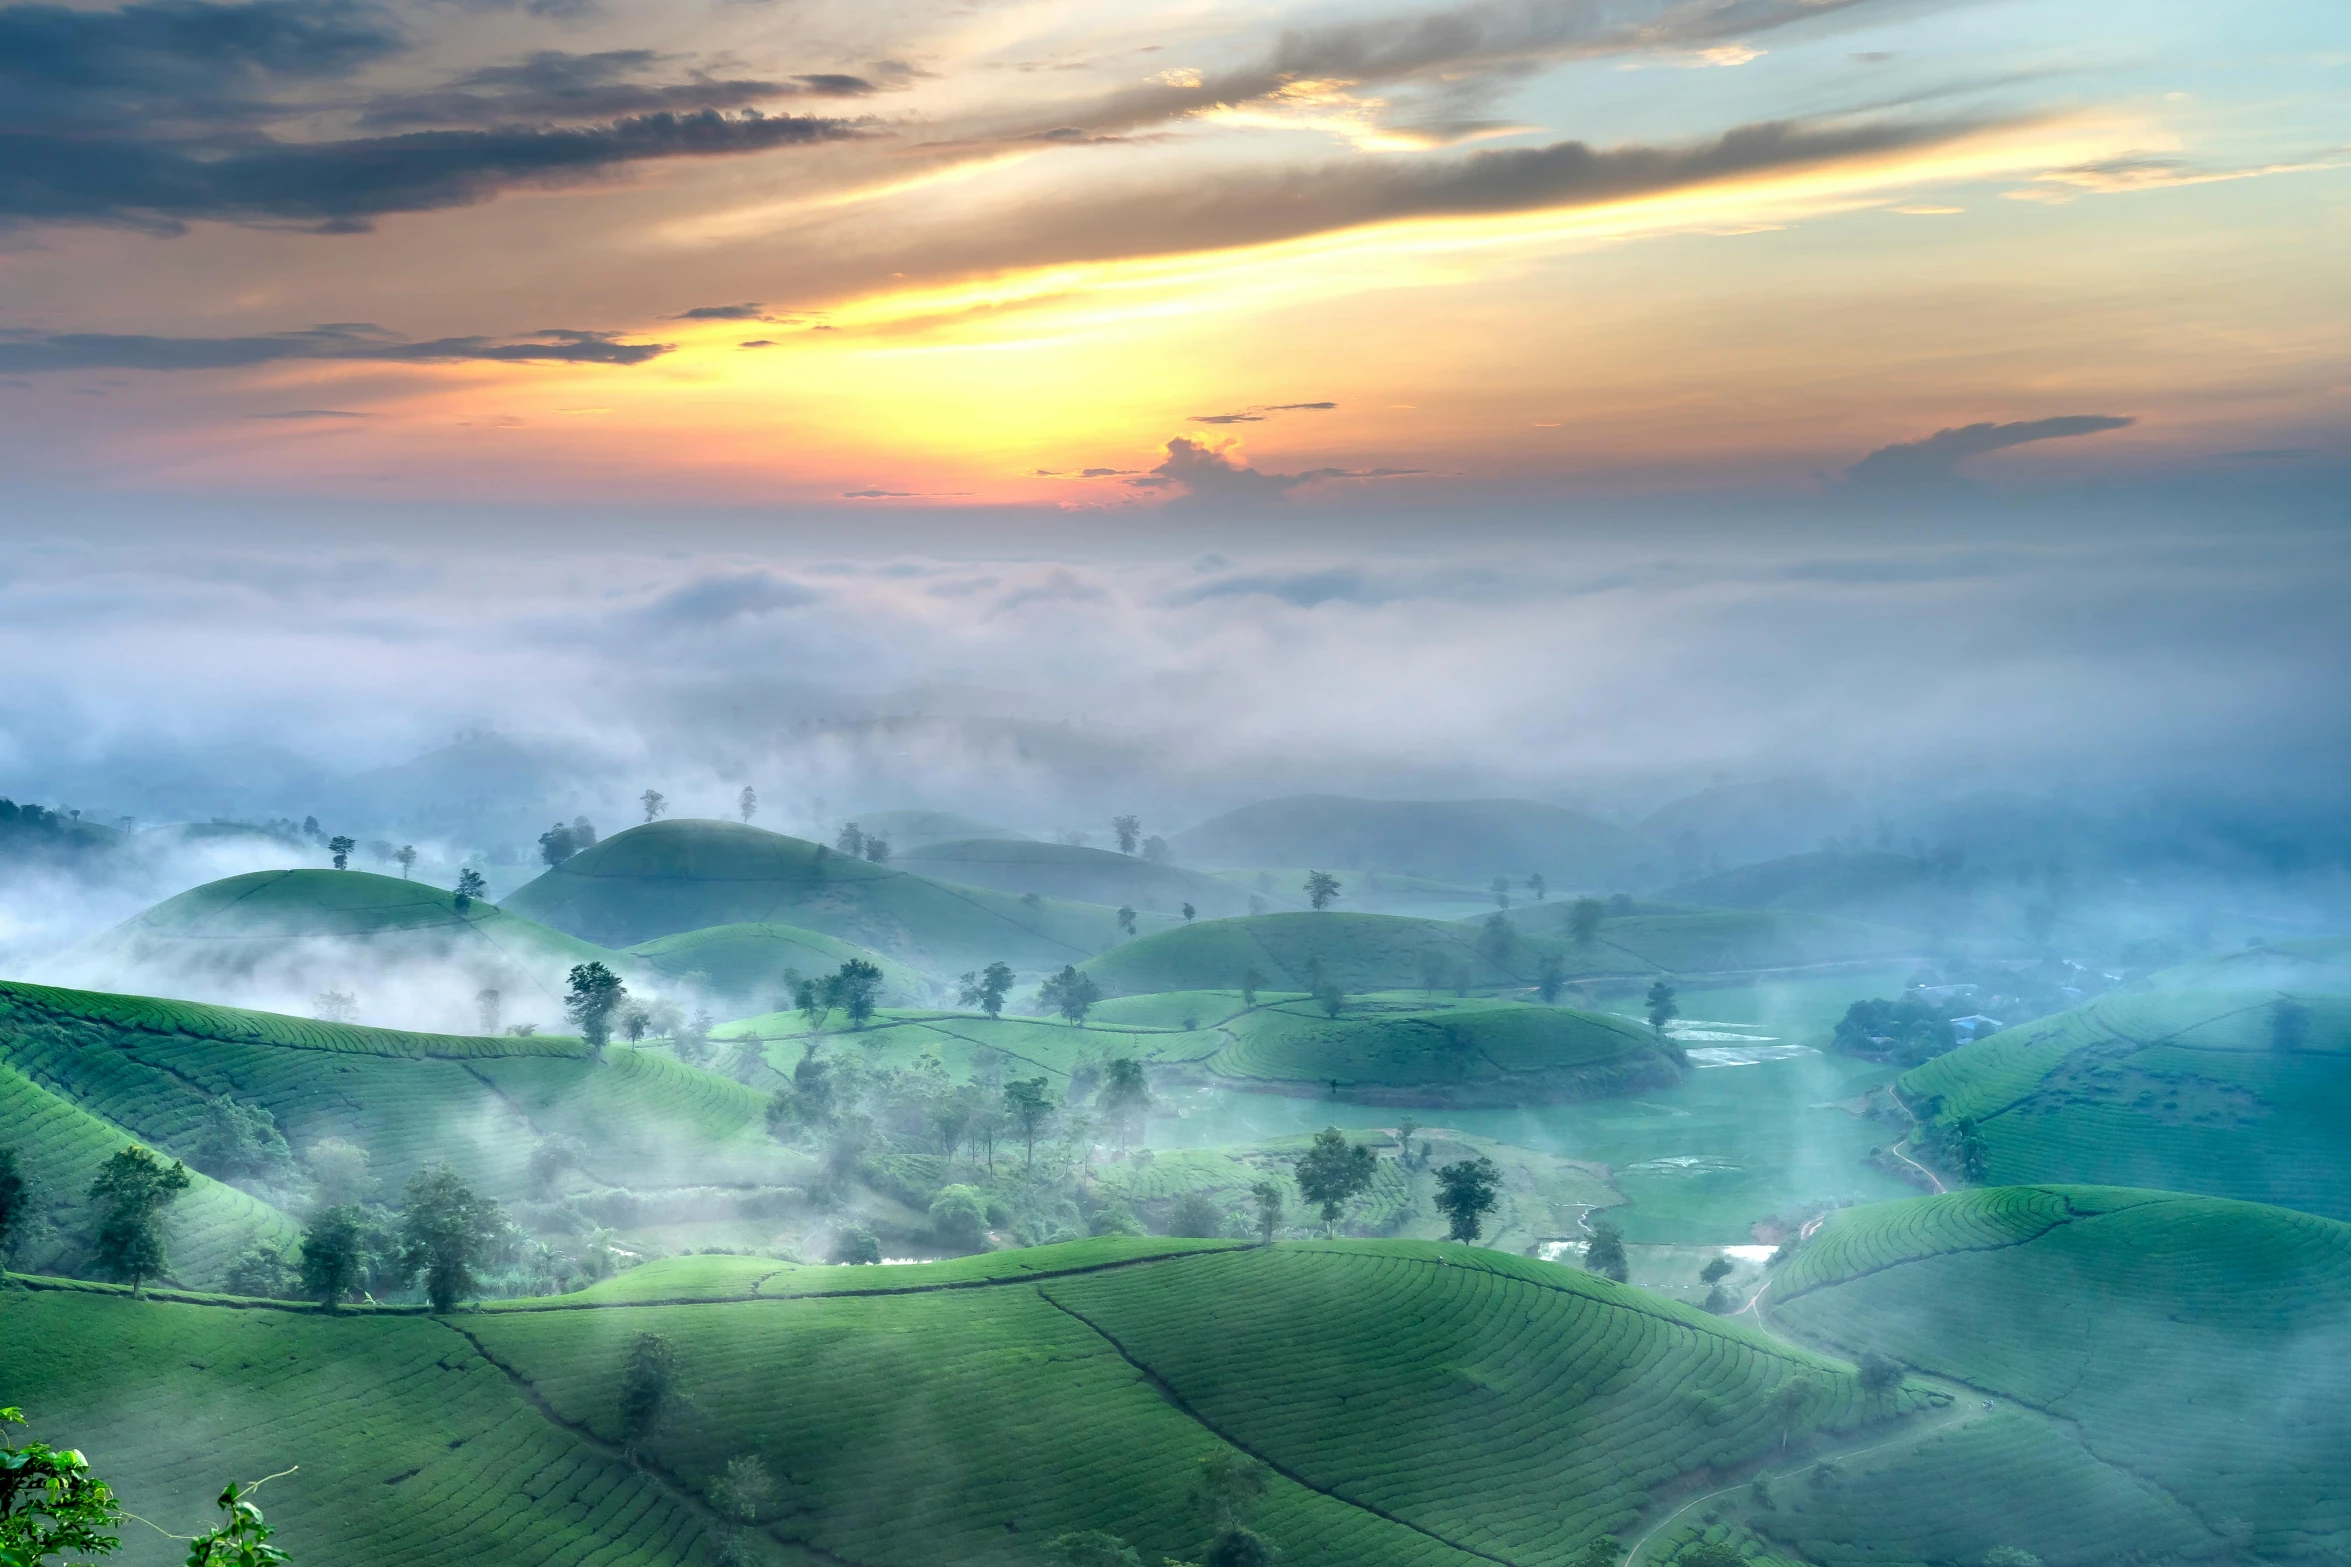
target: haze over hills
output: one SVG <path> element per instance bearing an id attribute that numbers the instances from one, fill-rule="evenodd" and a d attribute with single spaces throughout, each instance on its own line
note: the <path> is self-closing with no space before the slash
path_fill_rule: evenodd
<path id="1" fill-rule="evenodd" d="M 1538 872 L 1561 890 L 1617 890 L 1654 881 L 1662 862 L 1651 844 L 1617 827 L 1571 810 L 1524 800 L 1378 801 L 1331 795 L 1301 795 L 1244 806 L 1173 835 L 1169 841 L 1179 863 L 1202 866 L 1307 865 L 1335 871 L 1380 869 L 1481 885 L 1498 874 L 1516 880 Z"/>
<path id="2" fill-rule="evenodd" d="M 1211 916 L 1244 913 L 1249 895 L 1233 885 L 1198 872 L 1105 849 L 1004 838 L 942 840 L 894 857 L 893 861 L 942 881 L 1018 893 L 1032 892 L 1077 901 L 1171 914 L 1189 903 L 1202 914 Z"/>

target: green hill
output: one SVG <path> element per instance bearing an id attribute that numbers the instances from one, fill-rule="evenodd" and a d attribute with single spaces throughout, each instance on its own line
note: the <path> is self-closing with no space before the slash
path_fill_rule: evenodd
<path id="1" fill-rule="evenodd" d="M 1572 943 L 1572 902 L 1552 900 L 1513 907 L 1506 916 L 1523 934 L 1568 942 L 1562 953 L 1571 973 L 1725 973 L 1804 968 L 1830 964 L 1877 962 L 1921 952 L 1926 944 L 1912 933 L 1826 916 L 1770 909 L 1688 909 L 1649 907 L 1630 915 L 1603 919 L 1588 947 Z"/>
<path id="2" fill-rule="evenodd" d="M 1785 856 L 1686 881 L 1667 890 L 1662 896 L 1677 902 L 1717 907 L 1782 909 L 1855 918 L 1900 926 L 1915 923 L 1921 911 L 1946 905 L 1950 900 L 1938 887 L 1936 868 L 1925 859 L 1879 850 L 1826 849 Z"/>
<path id="3" fill-rule="evenodd" d="M 507 1201 L 552 1195 L 529 1177 L 530 1157 L 543 1138 L 562 1136 L 579 1142 L 577 1169 L 555 1184 L 554 1192 L 775 1183 L 790 1158 L 764 1134 L 764 1094 L 654 1052 L 615 1047 L 599 1059 L 577 1040 L 564 1038 L 471 1038 L 398 1032 L 174 1001 L 0 983 L 0 1059 L 56 1097 L 198 1167 L 206 1106 L 223 1094 L 266 1109 L 297 1154 L 326 1136 L 347 1140 L 370 1152 L 373 1172 L 391 1194 L 420 1166 L 445 1160 L 485 1194 Z M 0 1122 L 0 1144 L 18 1134 Z"/>
<path id="4" fill-rule="evenodd" d="M 2351 1539 L 2351 1226 L 2277 1208 L 2151 1191 L 2053 1186 L 1996 1188 L 1848 1210 L 1834 1216 L 1778 1272 L 1765 1297 L 1770 1321 L 1841 1354 L 1873 1350 L 1980 1392 L 1994 1407 L 1926 1440 L 1846 1461 L 1828 1483 L 1780 1486 L 1777 1511 L 1749 1521 L 1786 1549 L 1829 1567 L 1933 1561 L 1976 1562 L 2001 1545 L 2029 1550 L 2053 1567 L 2127 1560 L 2336 1559 Z M 1953 1482 L 1956 1475 L 1997 1479 L 1991 1489 Z"/>
<path id="5" fill-rule="evenodd" d="M 863 814 L 854 819 L 863 832 L 884 837 L 900 855 L 951 841 L 986 839 L 1028 841 L 1023 834 L 958 813 L 926 810 L 891 810 Z"/>
<path id="6" fill-rule="evenodd" d="M 2188 962 L 2152 975 L 2151 982 L 2158 989 L 2187 990 L 2268 990 L 2338 994 L 2351 993 L 2351 938 L 2320 938 L 2270 943 Z"/>
<path id="7" fill-rule="evenodd" d="M 627 969 L 616 955 L 482 901 L 459 911 L 452 893 L 417 882 L 356 871 L 280 870 L 229 877 L 177 894 L 79 948 L 65 960 L 68 974 L 94 989 L 146 990 L 246 1004 L 304 1007 L 323 989 L 351 992 L 366 1015 L 453 1026 L 470 1025 L 479 989 L 498 988 L 510 1015 L 553 1022 L 569 967 L 596 959 Z"/>
<path id="8" fill-rule="evenodd" d="M 1519 880 L 1539 872 L 1557 889 L 1608 889 L 1653 878 L 1660 855 L 1653 845 L 1623 830 L 1575 811 L 1524 800 L 1391 802 L 1310 794 L 1248 805 L 1172 836 L 1170 843 L 1180 863 L 1204 866 L 1311 866 L 1335 872 L 1379 870 L 1481 886 L 1497 875 Z"/>
<path id="9" fill-rule="evenodd" d="M 668 981 L 703 990 L 729 1015 L 766 1011 L 777 1006 L 784 990 L 787 970 L 814 977 L 837 969 L 845 962 L 858 958 L 875 964 L 885 973 L 881 999 L 893 1005 L 913 1005 L 933 999 L 933 983 L 921 973 L 889 957 L 821 933 L 786 925 L 742 923 L 689 931 L 644 942 L 626 950 Z"/>
<path id="10" fill-rule="evenodd" d="M 1217 878 L 1109 850 L 1013 839 L 979 838 L 942 842 L 898 856 L 893 862 L 944 882 L 1014 893 L 1030 893 L 1116 907 L 1124 905 L 1157 913 L 1177 913 L 1186 902 L 1207 915 L 1238 914 L 1247 908 L 1247 895 Z"/>
<path id="11" fill-rule="evenodd" d="M 2299 1034 L 2287 1041 L 2278 1035 L 2276 991 L 2180 991 L 2112 992 L 2081 1007 L 1992 1035 L 1912 1068 L 1898 1083 L 1904 1099 L 1928 1120 L 1927 1143 L 1954 1136 L 1961 1120 L 1973 1120 L 1983 1141 L 1985 1178 L 1995 1184 L 2054 1181 L 2166 1188 L 2269 1203 L 2351 1219 L 2351 1145 L 2342 1132 L 2351 1121 L 2351 997 L 2303 996 Z"/>
<path id="12" fill-rule="evenodd" d="M 1880 1411 L 1844 1365 L 1593 1275 L 1489 1251 L 1404 1240 L 1222 1248 L 1216 1242 L 1098 1241 L 931 1266 L 846 1270 L 699 1257 L 649 1265 L 624 1280 L 633 1305 L 519 1304 L 443 1319 L 253 1311 L 48 1291 L 0 1298 L 0 1358 L 40 1434 L 79 1445 L 134 1510 L 174 1525 L 193 1521 L 223 1478 L 305 1466 L 262 1498 L 295 1560 L 353 1566 L 420 1559 L 419 1524 L 432 1519 L 434 1560 L 708 1562 L 718 1529 L 706 1498 L 730 1461 L 755 1455 L 782 1484 L 778 1505 L 749 1542 L 755 1559 L 1029 1565 L 1058 1533 L 1099 1527 L 1132 1542 L 1147 1558 L 1198 1557 L 1204 1532 L 1189 1495 L 1200 1460 L 1239 1449 L 1272 1466 L 1271 1488 L 1249 1517 L 1292 1567 L 1564 1565 L 1602 1531 L 1626 1532 L 1693 1480 L 1771 1454 L 1787 1425 L 1850 1443 Z M 662 1336 L 675 1354 L 676 1395 L 633 1469 L 617 1462 L 620 1373 L 634 1334 Z M 125 1562 L 167 1561 L 170 1541 L 130 1538 Z M 1775 1408 L 1775 1389 L 1805 1389 L 1794 1416 Z"/>
<path id="13" fill-rule="evenodd" d="M 584 939 L 623 947 L 682 932 L 742 923 L 776 923 L 809 929 L 875 950 L 935 973 L 950 973 L 1000 959 L 1027 969 L 1054 968 L 1089 957 L 1121 939 L 1111 908 L 947 885 L 890 865 L 879 865 L 795 838 L 731 822 L 687 820 L 655 823 L 615 834 L 545 873 L 506 899 L 507 907 Z M 1169 917 L 1144 915 L 1142 929 L 1169 923 Z"/>

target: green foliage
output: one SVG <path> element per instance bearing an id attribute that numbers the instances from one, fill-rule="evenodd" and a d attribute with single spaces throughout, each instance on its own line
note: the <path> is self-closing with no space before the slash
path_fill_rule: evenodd
<path id="1" fill-rule="evenodd" d="M 402 1228 L 405 1267 L 411 1275 L 421 1272 L 431 1310 L 444 1314 L 479 1287 L 475 1270 L 485 1263 L 504 1223 L 498 1203 L 478 1196 L 449 1165 L 441 1164 L 421 1169 L 406 1185 Z"/>
<path id="2" fill-rule="evenodd" d="M 249 1498 L 254 1486 L 241 1489 L 232 1481 L 216 1501 L 227 1517 L 212 1529 L 196 1536 L 191 1542 L 184 1567 L 273 1567 L 290 1559 L 284 1551 L 268 1543 L 274 1532 Z"/>
<path id="3" fill-rule="evenodd" d="M 16 1148 L 0 1145 L 0 1275 L 4 1275 L 16 1238 L 27 1228 L 31 1213 L 31 1187 L 21 1167 Z"/>
<path id="4" fill-rule="evenodd" d="M 608 1042 L 614 1017 L 627 997 L 626 989 L 619 977 L 601 962 L 591 962 L 572 967 L 568 977 L 568 989 L 564 1003 L 567 1016 L 577 1027 L 584 1042 L 592 1049 L 601 1050 Z"/>
<path id="5" fill-rule="evenodd" d="M 1110 1059 L 1105 1066 L 1103 1083 L 1097 1095 L 1096 1106 L 1108 1122 L 1119 1148 L 1141 1139 L 1145 1117 L 1152 1102 L 1150 1087 L 1142 1064 L 1131 1057 L 1121 1056 Z"/>
<path id="6" fill-rule="evenodd" d="M 986 1244 L 988 1217 L 985 1195 L 969 1184 L 952 1184 L 942 1188 L 928 1209 L 934 1239 L 943 1247 L 966 1252 L 982 1249 Z"/>
<path id="7" fill-rule="evenodd" d="M 163 1224 L 164 1210 L 192 1184 L 184 1166 L 176 1160 L 167 1169 L 158 1157 L 142 1146 L 126 1146 L 106 1162 L 89 1189 L 89 1201 L 97 1216 L 91 1249 L 93 1264 L 103 1275 L 131 1283 L 135 1296 L 146 1279 L 162 1276 L 169 1271 L 168 1243 Z"/>
<path id="8" fill-rule="evenodd" d="M 301 1244 L 300 1283 L 304 1294 L 332 1312 L 361 1287 L 365 1272 L 366 1257 L 360 1210 L 350 1205 L 339 1205 L 322 1210 L 306 1229 Z"/>
<path id="9" fill-rule="evenodd" d="M 1623 1283 L 1628 1278 L 1629 1268 L 1620 1231 L 1608 1219 L 1594 1218 L 1589 1221 L 1590 1240 L 1585 1251 L 1584 1265 L 1587 1270 Z"/>
<path id="10" fill-rule="evenodd" d="M 1497 1204 L 1501 1173 L 1490 1159 L 1482 1157 L 1448 1164 L 1437 1171 L 1436 1207 L 1448 1219 L 1448 1239 L 1473 1244 L 1479 1237 L 1485 1217 Z"/>
<path id="11" fill-rule="evenodd" d="M 753 1524 L 774 1513 L 782 1501 L 783 1490 L 757 1453 L 747 1453 L 729 1460 L 724 1474 L 712 1487 L 712 1501 L 729 1520 L 743 1525 Z"/>
<path id="12" fill-rule="evenodd" d="M 1682 1567 L 1744 1567 L 1746 1557 L 1732 1543 L 1720 1540 L 1702 1540 L 1683 1549 L 1674 1559 Z"/>
<path id="13" fill-rule="evenodd" d="M 1142 1236 L 1148 1234 L 1147 1229 L 1131 1210 L 1121 1205 L 1109 1205 L 1098 1210 L 1088 1224 L 1089 1233 L 1095 1236 Z"/>
<path id="14" fill-rule="evenodd" d="M 1369 1146 L 1348 1143 L 1344 1133 L 1332 1126 L 1316 1134 L 1311 1148 L 1295 1163 L 1294 1178 L 1305 1201 L 1318 1207 L 1327 1233 L 1333 1232 L 1347 1205 L 1371 1185 L 1376 1159 Z"/>
<path id="15" fill-rule="evenodd" d="M 1218 1535 L 1203 1558 L 1202 1567 L 1270 1567 L 1278 1554 L 1269 1541 L 1252 1530 L 1236 1527 Z"/>
<path id="16" fill-rule="evenodd" d="M 1205 1192 L 1192 1191 L 1178 1198 L 1173 1207 L 1165 1232 L 1172 1237 L 1212 1238 L 1225 1233 L 1226 1215 L 1224 1208 Z"/>
<path id="17" fill-rule="evenodd" d="M 249 1181 L 267 1185 L 289 1185 L 293 1176 L 292 1153 L 268 1108 L 242 1102 L 225 1093 L 206 1102 L 194 1157 L 198 1169 L 223 1181 Z"/>
<path id="18" fill-rule="evenodd" d="M 1325 871 L 1311 871 L 1304 882 L 1304 889 L 1311 908 L 1318 912 L 1325 910 L 1340 895 L 1341 887 L 1337 879 Z"/>
<path id="19" fill-rule="evenodd" d="M 830 1253 L 830 1261 L 837 1265 L 878 1265 L 881 1261 L 879 1240 L 871 1229 L 861 1224 L 852 1224 L 843 1228 L 836 1234 Z"/>
<path id="20" fill-rule="evenodd" d="M 1257 1225 L 1261 1241 L 1269 1245 L 1273 1240 L 1283 1217 L 1284 1199 L 1280 1186 L 1272 1180 L 1262 1180 L 1251 1186 L 1250 1191 L 1257 1208 Z"/>
<path id="21" fill-rule="evenodd" d="M 861 958 L 853 958 L 844 962 L 824 983 L 823 998 L 828 1008 L 838 1008 L 845 1011 L 853 1028 L 863 1028 L 875 1011 L 884 975 L 877 965 Z"/>
<path id="22" fill-rule="evenodd" d="M 1047 1542 L 1043 1554 L 1064 1567 L 1143 1567 L 1139 1552 L 1114 1535 L 1098 1529 L 1065 1533 Z"/>
<path id="23" fill-rule="evenodd" d="M 1834 1029 L 1833 1047 L 1844 1055 L 1914 1065 L 1953 1049 L 1957 1043 L 1955 1031 L 1940 1009 L 1922 996 L 1906 994 L 1898 1000 L 1870 999 L 1854 1001 Z"/>
<path id="24" fill-rule="evenodd" d="M 1024 1168 L 1033 1167 L 1034 1144 L 1037 1137 L 1054 1115 L 1056 1107 L 1047 1092 L 1047 1078 L 1009 1081 L 1003 1089 L 1003 1104 L 1010 1123 L 1022 1138 L 1024 1146 Z"/>
<path id="25" fill-rule="evenodd" d="M 19 1447 L 0 1446 L 0 1562 L 10 1567 L 41 1567 L 52 1557 L 88 1557 L 112 1553 L 120 1547 L 114 1533 L 124 1515 L 109 1486 L 93 1476 L 82 1452 L 35 1442 Z M 21 1409 L 0 1407 L 0 1436 L 8 1425 L 25 1423 Z"/>
<path id="26" fill-rule="evenodd" d="M 1014 972 L 1002 961 L 988 963 L 985 969 L 966 973 L 961 977 L 958 1004 L 966 1008 L 976 1008 L 992 1019 L 999 1017 L 1014 982 Z"/>
<path id="27" fill-rule="evenodd" d="M 657 1334 L 641 1331 L 632 1337 L 620 1381 L 618 1421 L 624 1447 L 631 1455 L 656 1432 L 676 1390 L 675 1356 L 669 1341 Z"/>
<path id="28" fill-rule="evenodd" d="M 1667 1025 L 1680 1015 L 1674 986 L 1661 977 L 1652 983 L 1645 997 L 1645 1014 L 1651 1028 L 1661 1038 Z"/>
<path id="29" fill-rule="evenodd" d="M 1084 1022 L 1089 1011 L 1102 997 L 1102 991 L 1092 978 L 1070 965 L 1065 965 L 1060 972 L 1048 977 L 1040 987 L 1039 1000 L 1044 1007 L 1060 1016 L 1073 1026 Z"/>
<path id="30" fill-rule="evenodd" d="M 1593 942 L 1606 915 L 1606 907 L 1600 899 L 1590 896 L 1578 898 L 1571 907 L 1569 922 L 1574 942 L 1579 947 L 1589 947 Z"/>

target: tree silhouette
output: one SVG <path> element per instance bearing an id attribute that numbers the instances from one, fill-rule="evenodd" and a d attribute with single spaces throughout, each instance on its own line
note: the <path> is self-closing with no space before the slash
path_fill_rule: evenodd
<path id="1" fill-rule="evenodd" d="M 402 879 L 408 879 L 411 869 L 418 859 L 418 852 L 413 845 L 402 845 L 395 853 L 393 857 L 401 867 Z"/>
<path id="2" fill-rule="evenodd" d="M 666 798 L 660 791 L 649 788 L 640 795 L 640 804 L 644 812 L 644 821 L 649 824 L 665 811 L 667 803 Z"/>
<path id="3" fill-rule="evenodd" d="M 737 805 L 741 821 L 747 825 L 757 811 L 758 799 L 755 789 L 747 783 L 742 787 L 737 798 Z"/>
<path id="4" fill-rule="evenodd" d="M 1325 910 L 1339 895 L 1341 888 L 1336 878 L 1325 872 L 1317 870 L 1309 873 L 1304 886 L 1311 908 L 1317 911 Z"/>
<path id="5" fill-rule="evenodd" d="M 1308 1152 L 1298 1159 L 1294 1177 L 1304 1199 L 1319 1207 L 1327 1234 L 1332 1233 L 1347 1204 L 1372 1184 L 1377 1159 L 1368 1146 L 1348 1143 L 1344 1133 L 1332 1126 L 1316 1134 Z"/>
<path id="6" fill-rule="evenodd" d="M 333 868 L 339 871 L 348 869 L 349 856 L 357 846 L 355 840 L 348 836 L 338 835 L 329 839 L 327 846 L 331 856 Z"/>

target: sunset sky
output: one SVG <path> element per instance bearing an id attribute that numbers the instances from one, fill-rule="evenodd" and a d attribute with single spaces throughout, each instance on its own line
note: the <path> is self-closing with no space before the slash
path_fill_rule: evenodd
<path id="1" fill-rule="evenodd" d="M 2239 467 L 2269 475 L 2336 462 L 2351 398 L 2351 24 L 2333 3 L 2068 0 L 1471 0 L 1457 5 L 991 2 L 144 0 L 127 6 L 0 5 L 0 425 L 10 466 L 45 492 L 838 508 L 1470 507 L 1622 492 L 1822 489 L 1965 478 L 2008 485 Z"/>

